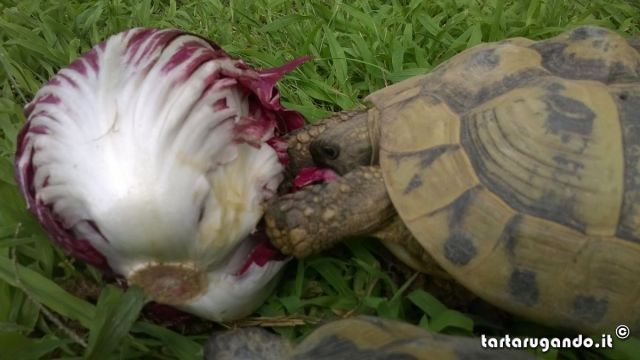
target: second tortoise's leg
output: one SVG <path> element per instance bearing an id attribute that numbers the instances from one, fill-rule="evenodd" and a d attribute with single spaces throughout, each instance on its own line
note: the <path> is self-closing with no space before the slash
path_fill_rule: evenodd
<path id="1" fill-rule="evenodd" d="M 422 360 L 434 359 L 443 360 L 477 359 L 516 360 L 534 359 L 535 355 L 522 351 L 482 348 L 480 339 L 460 336 L 438 334 L 401 321 L 365 316 L 360 316 L 331 322 L 320 327 L 309 334 L 299 345 L 294 348 L 291 360 L 334 360 L 338 359 L 357 360 L 385 359 Z"/>
<path id="2" fill-rule="evenodd" d="M 204 345 L 204 360 L 234 360 L 238 359 L 253 360 L 275 360 L 290 359 L 293 346 L 289 341 L 282 337 L 272 333 L 263 328 L 251 327 L 215 332 Z"/>
<path id="3" fill-rule="evenodd" d="M 285 339 L 262 328 L 244 328 L 214 333 L 204 345 L 204 360 L 213 360 L 239 359 L 248 360 L 334 360 L 338 359 L 359 360 L 382 359 L 430 359 L 449 360 L 472 359 L 499 359 L 522 360 L 535 358 L 533 354 L 520 351 L 482 348 L 480 339 L 474 338 L 433 333 L 408 323 L 386 319 L 361 316 L 329 322 L 321 326 L 313 331 L 296 346 Z"/>
<path id="4" fill-rule="evenodd" d="M 282 252 L 299 258 L 308 256 L 326 249 L 350 236 L 374 234 L 397 214 L 388 196 L 380 168 L 376 166 L 364 166 L 351 171 L 343 177 L 331 182 L 307 187 L 295 193 L 282 196 L 269 204 L 265 214 L 267 233 L 273 244 Z"/>

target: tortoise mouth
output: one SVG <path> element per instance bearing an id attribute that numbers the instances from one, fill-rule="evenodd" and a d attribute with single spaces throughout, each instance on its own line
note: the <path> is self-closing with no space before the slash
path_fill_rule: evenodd
<path id="1" fill-rule="evenodd" d="M 264 228 L 261 228 L 254 233 L 250 235 L 243 241 L 251 243 L 250 251 L 247 254 L 245 260 L 239 268 L 234 274 L 234 276 L 243 276 L 249 269 L 255 263 L 258 267 L 262 267 L 272 261 L 283 261 L 287 259 L 287 257 L 276 249 L 271 243 L 265 232 Z M 237 251 L 242 251 L 242 249 L 238 249 Z"/>
<path id="2" fill-rule="evenodd" d="M 293 181 L 293 186 L 294 190 L 299 190 L 305 187 L 310 185 L 332 181 L 338 178 L 339 176 L 335 171 L 329 168 L 319 167 L 308 167 L 300 170 L 296 176 Z"/>

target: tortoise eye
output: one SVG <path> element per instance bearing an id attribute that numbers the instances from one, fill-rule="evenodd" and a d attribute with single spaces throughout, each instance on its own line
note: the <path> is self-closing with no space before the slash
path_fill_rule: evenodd
<path id="1" fill-rule="evenodd" d="M 340 153 L 340 150 L 338 146 L 325 145 L 320 147 L 320 150 L 323 156 L 328 160 L 333 160 L 337 159 Z"/>

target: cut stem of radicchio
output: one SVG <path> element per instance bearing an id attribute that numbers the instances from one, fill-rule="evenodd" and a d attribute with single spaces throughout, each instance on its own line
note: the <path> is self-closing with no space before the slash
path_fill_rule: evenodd
<path id="1" fill-rule="evenodd" d="M 278 136 L 303 124 L 301 116 L 282 107 L 274 85 L 281 76 L 308 59 L 302 58 L 275 69 L 258 72 L 203 38 L 177 30 L 133 29 L 109 38 L 56 74 L 24 109 L 28 119 L 19 136 L 15 167 L 18 181 L 29 208 L 54 240 L 75 257 L 102 269 L 108 269 L 143 287 L 152 299 L 216 321 L 234 319 L 250 314 L 267 296 L 284 261 L 255 230 L 262 213 L 263 203 L 273 195 L 282 179 L 287 152 Z"/>

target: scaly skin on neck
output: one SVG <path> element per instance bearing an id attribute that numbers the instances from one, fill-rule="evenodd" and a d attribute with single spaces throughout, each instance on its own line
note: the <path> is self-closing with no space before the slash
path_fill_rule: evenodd
<path id="1" fill-rule="evenodd" d="M 267 233 L 271 241 L 281 252 L 302 258 L 319 252 L 350 236 L 372 234 L 397 215 L 388 196 L 379 166 L 363 166 L 336 180 L 322 184 L 309 186 L 297 192 L 283 196 L 268 205 L 265 215 Z"/>
<path id="2" fill-rule="evenodd" d="M 315 165 L 330 168 L 339 174 L 343 176 L 361 166 L 377 166 L 377 156 L 374 156 L 373 150 L 379 148 L 373 142 L 379 140 L 377 122 L 369 120 L 375 117 L 376 110 L 372 110 L 355 113 L 348 121 L 333 124 L 327 128 L 324 132 L 311 142 L 309 149 Z"/>
<path id="3" fill-rule="evenodd" d="M 315 166 L 310 151 L 310 144 L 328 130 L 334 128 L 340 124 L 366 114 L 367 110 L 360 109 L 341 112 L 312 124 L 309 124 L 284 136 L 284 139 L 287 144 L 290 163 L 286 166 L 289 174 L 295 176 L 302 168 Z"/>
<path id="4" fill-rule="evenodd" d="M 268 205 L 265 216 L 268 235 L 272 242 L 282 252 L 299 258 L 308 256 L 328 248 L 347 237 L 375 233 L 397 216 L 386 190 L 379 165 L 368 166 L 372 158 L 372 145 L 370 141 L 367 110 L 357 110 L 349 112 L 340 113 L 316 124 L 310 125 L 291 134 L 287 139 L 291 161 L 289 166 L 292 171 L 296 172 L 303 167 L 316 165 L 331 168 L 343 177 L 328 183 L 309 186 L 295 193 L 282 196 Z"/>

